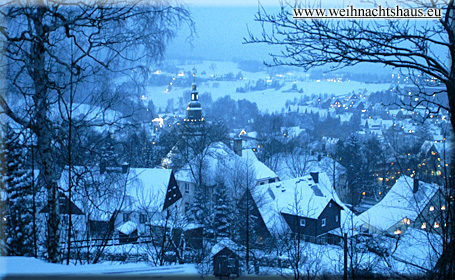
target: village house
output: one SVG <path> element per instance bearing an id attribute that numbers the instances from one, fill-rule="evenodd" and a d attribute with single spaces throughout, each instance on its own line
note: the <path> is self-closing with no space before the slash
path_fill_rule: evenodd
<path id="1" fill-rule="evenodd" d="M 311 172 L 309 175 L 298 178 L 272 183 L 247 190 L 244 196 L 240 201 L 240 204 L 250 203 L 250 207 L 252 207 L 251 214 L 257 216 L 256 222 L 252 225 L 257 243 L 261 243 L 270 237 L 277 237 L 290 234 L 301 236 L 302 240 L 311 242 L 320 243 L 330 242 L 335 243 L 339 241 L 341 232 L 340 228 L 345 222 L 351 213 L 340 200 L 332 187 L 327 175 L 323 173 Z"/>
<path id="2" fill-rule="evenodd" d="M 398 235 L 402 234 L 410 227 L 432 231 L 437 230 L 443 226 L 444 216 L 444 212 L 448 206 L 439 185 L 425 183 L 415 178 L 405 176 L 401 176 L 381 201 L 371 208 L 359 215 L 358 218 L 362 222 L 361 231 L 368 233 Z"/>
<path id="3" fill-rule="evenodd" d="M 182 195 L 177 184 L 172 170 L 157 168 L 131 168 L 125 166 L 118 168 L 110 167 L 99 169 L 88 170 L 82 167 L 75 167 L 72 173 L 73 186 L 71 199 L 81 212 L 91 214 L 84 216 L 90 238 L 113 238 L 119 240 L 123 243 L 134 242 L 141 236 L 148 236 L 152 226 L 161 225 L 166 218 L 168 211 L 178 211 Z M 68 194 L 68 170 L 65 168 L 59 181 L 61 188 Z M 91 193 L 90 197 L 84 196 L 87 192 Z"/>

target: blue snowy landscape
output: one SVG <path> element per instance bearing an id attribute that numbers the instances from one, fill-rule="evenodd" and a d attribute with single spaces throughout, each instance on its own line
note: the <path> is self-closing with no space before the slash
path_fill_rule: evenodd
<path id="1" fill-rule="evenodd" d="M 455 118 L 455 44 L 452 3 L 413 3 L 410 8 L 440 8 L 446 20 L 387 19 L 295 20 L 292 16 L 294 4 L 275 1 L 237 3 L 233 6 L 195 1 L 184 3 L 169 1 L 70 1 L 62 3 L 36 0 L 0 4 L 0 33 L 5 50 L 0 61 L 3 75 L 0 99 L 1 122 L 0 193 L 1 226 L 0 239 L 0 278 L 41 276 L 66 277 L 118 276 L 183 277 L 278 277 L 286 279 L 345 279 L 396 278 L 449 279 L 455 276 L 454 211 L 455 171 L 452 159 Z M 347 4 L 329 1 L 309 7 L 344 8 Z M 363 2 L 349 4 L 367 7 Z"/>

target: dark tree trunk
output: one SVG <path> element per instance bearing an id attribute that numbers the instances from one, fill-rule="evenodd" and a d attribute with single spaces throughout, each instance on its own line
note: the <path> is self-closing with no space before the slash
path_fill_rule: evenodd
<path id="1" fill-rule="evenodd" d="M 36 34 L 36 39 L 31 46 L 31 68 L 30 72 L 35 88 L 34 101 L 36 110 L 35 114 L 33 130 L 37 137 L 37 145 L 38 153 L 42 163 L 40 167 L 40 175 L 46 187 L 48 194 L 48 200 L 49 212 L 47 224 L 48 236 L 47 245 L 49 262 L 56 263 L 60 262 L 60 248 L 59 244 L 60 238 L 59 224 L 60 220 L 59 214 L 58 193 L 56 178 L 56 167 L 52 155 L 52 140 L 51 131 L 52 127 L 48 117 L 48 110 L 49 106 L 47 97 L 48 93 L 47 77 L 45 67 L 46 62 L 45 55 L 45 44 L 46 34 L 44 28 L 44 16 L 47 8 L 43 5 L 36 8 L 36 12 L 33 21 Z"/>

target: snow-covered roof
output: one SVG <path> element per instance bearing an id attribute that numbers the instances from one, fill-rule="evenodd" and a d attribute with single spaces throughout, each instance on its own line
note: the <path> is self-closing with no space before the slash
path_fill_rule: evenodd
<path id="1" fill-rule="evenodd" d="M 161 212 L 165 198 L 166 193 L 171 176 L 172 170 L 168 169 L 152 168 L 131 168 L 129 169 L 126 194 L 134 199 L 132 201 L 128 201 L 125 205 L 125 209 L 147 209 Z"/>
<path id="2" fill-rule="evenodd" d="M 211 251 L 210 253 L 210 257 L 212 257 L 217 254 L 222 250 L 225 248 L 227 248 L 234 252 L 236 252 L 237 255 L 240 250 L 242 248 L 230 239 L 228 238 L 223 238 L 217 241 L 219 242 L 213 246 Z"/>
<path id="3" fill-rule="evenodd" d="M 258 181 L 268 179 L 277 178 L 277 174 L 274 172 L 263 163 L 259 161 L 252 149 L 243 149 L 242 152 L 242 159 L 251 164 L 254 170 L 257 182 Z"/>
<path id="4" fill-rule="evenodd" d="M 414 221 L 435 194 L 439 188 L 437 185 L 426 183 L 419 181 L 418 191 L 413 194 L 414 179 L 406 176 L 401 176 L 382 200 L 374 206 L 358 216 L 361 221 L 381 231 L 388 231 L 393 226 L 405 218 L 407 218 Z"/>
<path id="5" fill-rule="evenodd" d="M 218 142 L 213 144 L 202 153 L 204 155 L 203 162 L 204 176 L 205 184 L 210 185 L 214 185 L 219 177 L 228 176 L 235 173 L 236 169 L 250 168 L 257 181 L 273 178 L 277 178 L 276 174 L 261 162 L 257 158 L 251 149 L 246 149 L 242 151 L 242 158 L 238 155 L 222 142 Z M 190 162 L 191 163 L 185 165 L 181 170 L 176 173 L 176 179 L 179 181 L 190 182 L 195 183 L 196 181 L 190 169 L 196 170 L 200 162 L 197 157 Z M 225 180 L 225 184 L 229 184 L 229 180 Z"/>
<path id="6" fill-rule="evenodd" d="M 326 174 L 318 173 L 319 181 L 317 184 L 310 175 L 304 176 L 299 178 L 282 181 L 264 185 L 258 186 L 251 192 L 260 213 L 267 227 L 271 233 L 281 233 L 287 230 L 287 226 L 280 213 L 288 214 L 317 219 L 327 205 L 332 199 L 341 206 L 343 205 L 336 194 L 332 190 L 331 184 Z"/>
<path id="7" fill-rule="evenodd" d="M 137 224 L 131 221 L 128 221 L 117 227 L 117 230 L 122 233 L 128 235 L 135 231 L 137 228 Z"/>
<path id="8" fill-rule="evenodd" d="M 92 220 L 109 220 L 114 210 L 136 211 L 141 210 L 147 210 L 152 214 L 161 212 L 163 206 L 168 185 L 170 181 L 172 170 L 156 168 L 129 168 L 127 173 L 117 172 L 105 172 L 101 175 L 98 168 L 89 168 L 76 165 L 73 169 L 73 183 L 77 181 L 80 185 L 73 185 L 72 201 L 85 213 L 90 213 Z M 68 169 L 65 168 L 59 181 L 60 188 L 66 193 L 68 188 Z M 86 193 L 88 191 L 92 192 L 89 200 Z"/>
<path id="9" fill-rule="evenodd" d="M 318 156 L 312 156 L 308 154 L 303 154 L 299 155 L 295 154 L 281 154 L 279 160 L 277 168 L 277 173 L 282 181 L 283 180 L 291 179 L 297 177 L 295 175 L 296 171 L 308 173 L 308 171 L 314 171 L 322 173 L 333 174 L 334 165 L 335 167 L 335 174 L 337 178 L 346 172 L 346 168 L 331 158 L 330 157 L 322 156 L 320 161 L 318 161 Z M 330 175 L 328 179 L 332 180 Z M 293 168 L 296 169 L 293 172 Z"/>

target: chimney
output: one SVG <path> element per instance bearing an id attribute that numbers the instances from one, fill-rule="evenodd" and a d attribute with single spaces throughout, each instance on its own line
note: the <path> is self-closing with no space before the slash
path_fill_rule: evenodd
<path id="1" fill-rule="evenodd" d="M 319 172 L 310 172 L 310 175 L 315 183 L 318 183 L 319 182 L 318 173 Z"/>
<path id="2" fill-rule="evenodd" d="M 414 177 L 413 188 L 413 192 L 414 194 L 418 191 L 419 187 L 419 178 L 418 180 L 417 176 Z"/>
<path id="3" fill-rule="evenodd" d="M 238 138 L 234 138 L 234 142 L 233 149 L 235 153 L 241 157 L 242 155 L 242 140 L 239 136 Z"/>
<path id="4" fill-rule="evenodd" d="M 122 168 L 122 173 L 127 173 L 129 168 L 129 164 L 128 162 L 124 162 L 124 164 L 123 162 L 121 166 Z"/>

